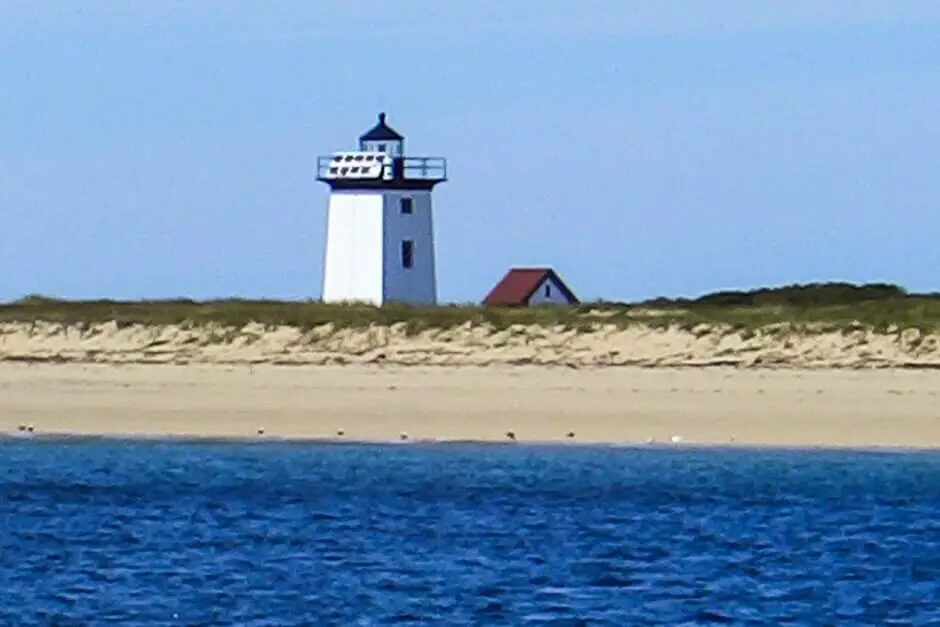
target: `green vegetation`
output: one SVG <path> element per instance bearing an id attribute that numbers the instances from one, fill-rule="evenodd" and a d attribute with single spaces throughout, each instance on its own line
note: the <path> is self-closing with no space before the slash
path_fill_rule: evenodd
<path id="1" fill-rule="evenodd" d="M 333 305 L 313 301 L 299 302 L 230 299 L 200 302 L 179 300 L 119 302 L 110 300 L 68 301 L 34 295 L 0 306 L 0 323 L 44 321 L 81 325 L 112 321 L 119 325 L 142 324 L 174 324 L 197 325 L 209 323 L 239 327 L 252 322 L 267 326 L 290 325 L 307 329 L 328 323 L 340 328 L 405 323 L 411 333 L 430 328 L 450 328 L 466 324 L 488 324 L 501 329 L 517 324 L 557 325 L 587 330 L 599 323 L 627 326 L 641 323 L 653 327 L 676 326 L 692 330 L 702 324 L 721 325 L 731 330 L 749 332 L 811 329 L 849 331 L 855 329 L 940 331 L 940 294 L 910 294 L 896 286 L 879 284 L 861 285 L 830 283 L 767 288 L 744 292 L 717 292 L 694 299 L 659 299 L 638 303 L 589 302 L 574 308 L 549 307 L 520 308 L 456 305 L 427 308 L 393 305 L 378 308 L 364 305 Z"/>

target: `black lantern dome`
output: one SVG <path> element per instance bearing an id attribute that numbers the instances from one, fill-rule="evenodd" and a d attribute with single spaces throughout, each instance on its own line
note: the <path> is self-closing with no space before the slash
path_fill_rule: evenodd
<path id="1" fill-rule="evenodd" d="M 359 147 L 361 151 L 372 152 L 381 152 L 393 157 L 400 157 L 404 155 L 404 137 L 388 125 L 386 121 L 386 114 L 383 112 L 378 115 L 378 123 L 371 129 L 359 137 Z"/>

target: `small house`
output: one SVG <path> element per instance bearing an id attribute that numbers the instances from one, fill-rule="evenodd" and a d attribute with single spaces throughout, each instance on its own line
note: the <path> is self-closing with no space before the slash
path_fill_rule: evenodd
<path id="1" fill-rule="evenodd" d="M 512 306 L 555 305 L 578 305 L 579 301 L 573 293 L 552 268 L 512 268 L 507 273 L 488 294 L 483 301 L 484 305 Z"/>

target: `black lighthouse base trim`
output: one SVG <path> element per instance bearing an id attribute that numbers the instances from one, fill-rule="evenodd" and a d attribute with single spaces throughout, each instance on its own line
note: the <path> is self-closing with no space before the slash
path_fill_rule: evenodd
<path id="1" fill-rule="evenodd" d="M 361 179 L 329 179 L 318 176 L 318 180 L 328 184 L 332 190 L 372 190 L 376 191 L 389 190 L 412 191 L 430 191 L 438 184 L 447 180 L 445 179 L 391 179 L 387 180 L 381 179 L 377 180 Z"/>

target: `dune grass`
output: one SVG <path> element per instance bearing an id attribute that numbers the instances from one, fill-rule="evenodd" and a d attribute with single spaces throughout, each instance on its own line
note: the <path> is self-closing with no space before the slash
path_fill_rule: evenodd
<path id="1" fill-rule="evenodd" d="M 718 292 L 695 299 L 660 299 L 637 303 L 586 303 L 574 308 L 548 306 L 525 308 L 454 305 L 434 307 L 416 307 L 394 304 L 382 306 L 324 304 L 316 301 L 288 301 L 232 299 L 207 301 L 177 300 L 119 301 L 106 300 L 70 301 L 34 295 L 0 306 L 0 322 L 54 322 L 79 325 L 113 321 L 119 325 L 214 324 L 238 328 L 252 322 L 267 326 L 288 325 L 307 329 L 330 323 L 339 329 L 404 323 L 411 334 L 425 329 L 487 324 L 500 330 L 515 325 L 561 326 L 586 331 L 601 323 L 623 327 L 639 324 L 655 327 L 677 327 L 693 331 L 703 325 L 720 326 L 737 332 L 808 331 L 848 331 L 862 329 L 888 332 L 914 328 L 926 332 L 940 332 L 940 294 L 910 294 L 892 285 L 814 284 L 738 292 Z"/>

